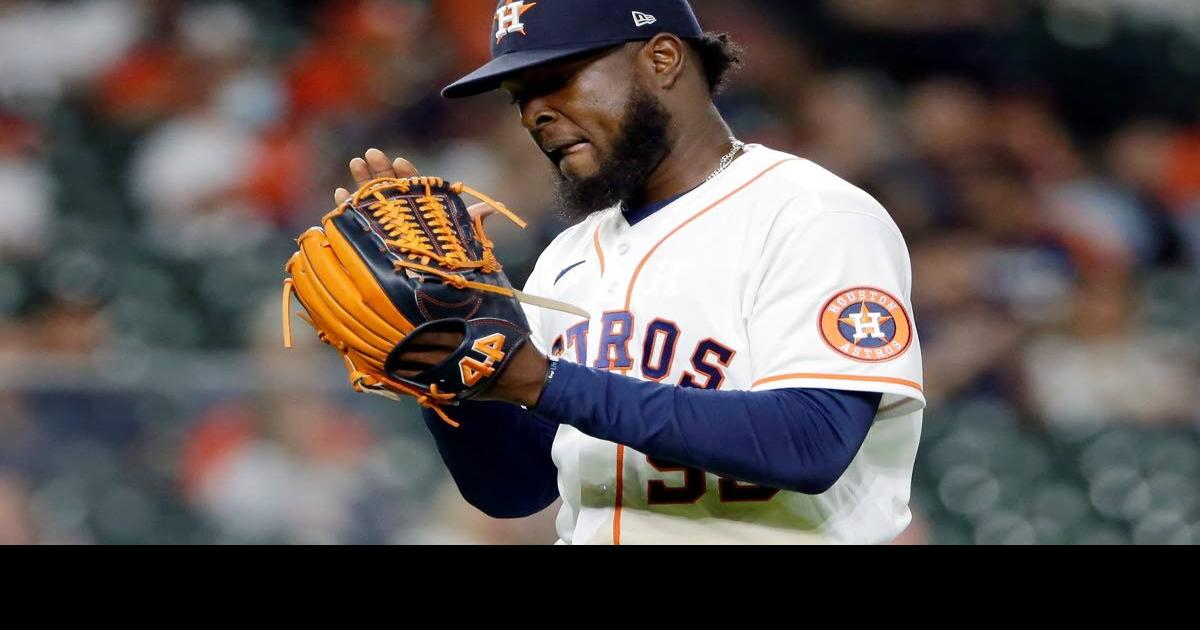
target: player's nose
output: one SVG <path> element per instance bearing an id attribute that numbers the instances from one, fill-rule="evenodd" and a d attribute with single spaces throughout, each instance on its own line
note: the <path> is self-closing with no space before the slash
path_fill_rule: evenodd
<path id="1" fill-rule="evenodd" d="M 558 118 L 558 113 L 549 106 L 543 98 L 537 98 L 531 100 L 525 104 L 521 111 L 522 117 L 522 123 L 525 128 L 532 133 L 535 133 L 554 123 Z"/>

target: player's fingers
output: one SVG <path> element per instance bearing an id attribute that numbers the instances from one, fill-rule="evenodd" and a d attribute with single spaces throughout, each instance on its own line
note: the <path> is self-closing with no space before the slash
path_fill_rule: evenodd
<path id="1" fill-rule="evenodd" d="M 350 173 L 357 187 L 361 188 L 372 180 L 370 168 L 367 163 L 363 158 L 354 158 L 349 164 Z"/>
<path id="2" fill-rule="evenodd" d="M 390 374 L 407 379 L 413 379 L 418 376 L 429 371 L 434 366 L 431 364 L 423 364 L 407 362 L 398 362 L 390 365 Z"/>
<path id="3" fill-rule="evenodd" d="M 464 338 L 462 334 L 454 333 L 425 333 L 410 340 L 407 347 L 414 351 L 437 350 L 447 352 L 456 350 L 461 346 Z"/>
<path id="4" fill-rule="evenodd" d="M 389 365 L 394 371 L 402 373 L 407 372 L 421 373 L 442 362 L 448 357 L 450 353 L 437 351 L 438 352 L 406 352 Z"/>
<path id="5" fill-rule="evenodd" d="M 364 156 L 373 178 L 393 178 L 397 177 L 391 159 L 384 153 L 380 150 L 373 148 L 367 151 Z"/>
<path id="6" fill-rule="evenodd" d="M 393 169 L 397 177 L 402 178 L 411 178 L 420 176 L 420 174 L 413 164 L 404 158 L 396 158 L 393 162 Z"/>
<path id="7" fill-rule="evenodd" d="M 351 195 L 350 191 L 349 191 L 344 188 L 338 188 L 334 193 L 335 206 L 340 206 L 350 199 Z"/>
<path id="8" fill-rule="evenodd" d="M 480 203 L 469 207 L 468 212 L 473 219 L 480 218 L 484 220 L 496 213 L 496 210 L 488 204 Z"/>

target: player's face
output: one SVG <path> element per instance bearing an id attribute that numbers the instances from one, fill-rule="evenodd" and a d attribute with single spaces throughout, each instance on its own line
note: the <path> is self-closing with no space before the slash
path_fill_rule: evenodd
<path id="1" fill-rule="evenodd" d="M 503 84 L 520 109 L 523 124 L 538 145 L 567 180 L 581 180 L 597 176 L 619 137 L 633 80 L 628 49 L 622 46 L 589 56 L 523 72 Z"/>
<path id="2" fill-rule="evenodd" d="M 638 48 L 633 44 L 590 58 L 527 72 L 504 85 L 520 104 L 523 123 L 557 169 L 559 209 L 570 223 L 620 203 L 635 203 L 643 199 L 647 181 L 672 149 L 671 137 L 672 115 L 654 93 L 635 80 Z"/>

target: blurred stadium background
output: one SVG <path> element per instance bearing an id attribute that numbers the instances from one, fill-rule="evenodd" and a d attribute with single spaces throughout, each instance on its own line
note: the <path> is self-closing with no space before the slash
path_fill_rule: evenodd
<path id="1" fill-rule="evenodd" d="M 293 238 L 328 209 L 348 160 L 372 145 L 411 159 L 426 172 L 470 181 L 518 209 L 535 228 L 496 234 L 514 283 L 521 284 L 543 246 L 563 227 L 552 214 L 548 170 L 502 95 L 449 105 L 436 91 L 486 56 L 485 27 L 493 0 L 191 2 L 163 0 L 0 1 L 0 543 L 550 543 L 554 508 L 526 522 L 489 522 L 458 499 L 413 406 L 349 394 L 338 357 L 312 341 L 287 354 L 279 347 L 279 284 Z M 733 33 L 750 51 L 748 66 L 719 104 L 741 137 L 811 158 L 875 194 L 892 212 L 910 243 L 930 405 L 914 485 L 915 522 L 901 543 L 1200 543 L 1200 229 L 1200 3 L 1195 0 L 829 0 L 770 2 L 696 0 L 705 28 Z"/>

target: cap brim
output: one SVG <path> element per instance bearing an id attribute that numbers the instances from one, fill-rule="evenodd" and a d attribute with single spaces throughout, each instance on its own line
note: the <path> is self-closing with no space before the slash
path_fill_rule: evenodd
<path id="1" fill-rule="evenodd" d="M 571 46 L 510 52 L 500 56 L 442 90 L 442 96 L 449 99 L 461 98 L 482 94 L 499 88 L 504 80 L 513 74 L 545 64 L 582 54 L 612 47 L 622 42 L 600 42 L 588 44 L 576 44 Z"/>

